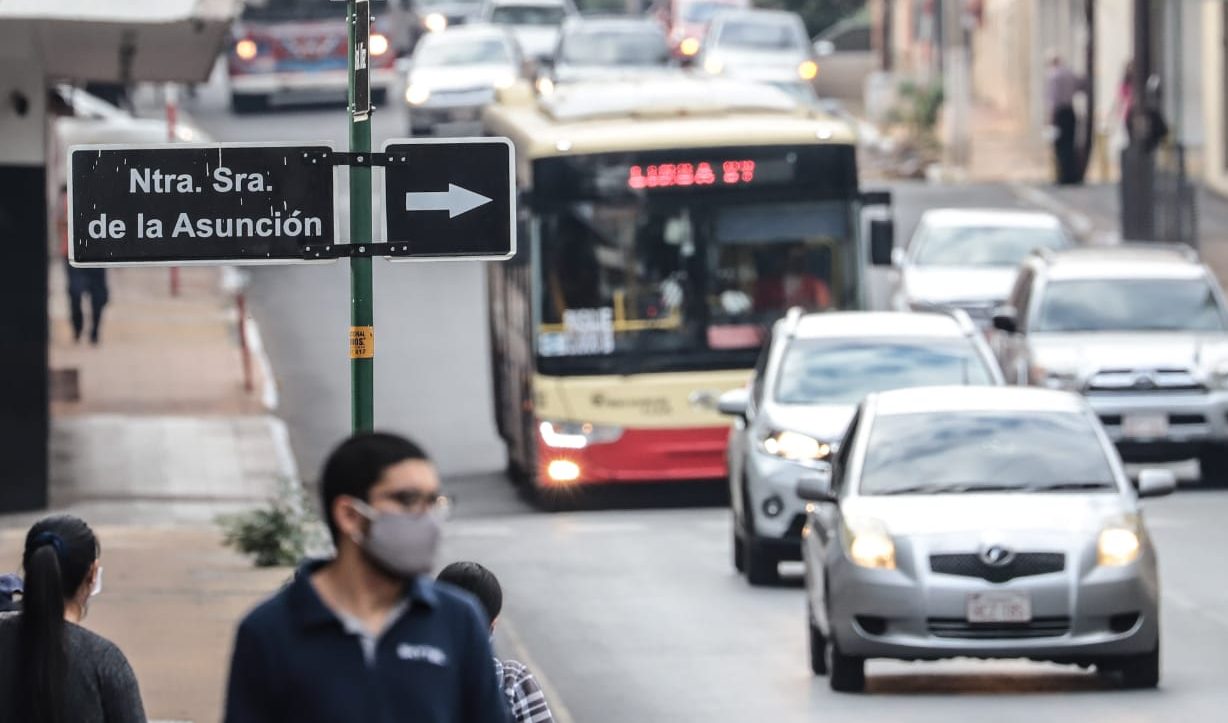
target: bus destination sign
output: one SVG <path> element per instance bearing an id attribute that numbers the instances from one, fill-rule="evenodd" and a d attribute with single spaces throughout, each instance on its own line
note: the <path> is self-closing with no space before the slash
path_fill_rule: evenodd
<path id="1" fill-rule="evenodd" d="M 89 266 L 201 263 L 285 263 L 305 260 L 303 246 L 330 246 L 336 242 L 334 207 L 334 168 L 328 161 L 333 149 L 328 145 L 232 145 L 191 146 L 177 144 L 153 146 L 75 146 L 71 149 L 68 197 L 68 246 L 72 265 Z"/>

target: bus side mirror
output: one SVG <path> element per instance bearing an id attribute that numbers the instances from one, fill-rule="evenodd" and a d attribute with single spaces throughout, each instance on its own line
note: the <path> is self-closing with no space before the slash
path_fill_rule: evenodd
<path id="1" fill-rule="evenodd" d="M 887 219 L 872 219 L 870 223 L 870 247 L 871 263 L 876 266 L 890 266 L 892 262 L 892 254 L 894 246 L 894 221 Z"/>

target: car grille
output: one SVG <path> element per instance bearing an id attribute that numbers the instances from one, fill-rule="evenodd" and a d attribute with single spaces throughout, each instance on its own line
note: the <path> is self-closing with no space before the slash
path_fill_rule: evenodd
<path id="1" fill-rule="evenodd" d="M 999 584 L 1016 578 L 1060 572 L 1065 569 L 1065 555 L 1060 553 L 1023 552 L 1016 554 L 1008 564 L 996 566 L 986 564 L 978 554 L 961 553 L 947 554 L 935 554 L 930 556 L 930 566 L 933 573 L 979 578 Z"/>
<path id="2" fill-rule="evenodd" d="M 1091 378 L 1086 387 L 1087 391 L 1095 393 L 1136 393 L 1187 391 L 1193 392 L 1206 390 L 1187 369 L 1167 368 L 1151 370 L 1114 369 L 1102 370 Z"/>
<path id="3" fill-rule="evenodd" d="M 960 618 L 928 618 L 927 625 L 929 633 L 935 637 L 965 639 L 1011 639 L 1057 637 L 1069 633 L 1071 621 L 1069 617 L 1038 617 L 1027 623 L 972 623 Z"/>

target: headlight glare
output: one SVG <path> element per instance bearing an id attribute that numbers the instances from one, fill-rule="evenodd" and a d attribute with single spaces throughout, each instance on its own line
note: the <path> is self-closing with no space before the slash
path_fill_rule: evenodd
<path id="1" fill-rule="evenodd" d="M 812 80 L 818 75 L 818 66 L 814 61 L 806 60 L 801 63 L 798 67 L 798 74 L 801 79 L 806 80 Z"/>
<path id="2" fill-rule="evenodd" d="M 258 55 L 259 49 L 258 44 L 253 40 L 249 38 L 244 38 L 236 43 L 234 49 L 235 53 L 241 60 L 248 61 L 252 60 Z"/>
<path id="3" fill-rule="evenodd" d="M 826 443 L 804 434 L 790 431 L 779 431 L 769 434 L 761 443 L 762 449 L 769 454 L 786 459 L 799 462 L 826 461 L 832 454 L 832 446 Z"/>
<path id="4" fill-rule="evenodd" d="M 1109 527 L 1101 532 L 1098 538 L 1097 553 L 1098 565 L 1108 567 L 1120 567 L 1131 563 L 1138 559 L 1141 551 L 1141 544 L 1137 531 L 1125 527 Z"/>
<path id="5" fill-rule="evenodd" d="M 430 13 L 423 18 L 423 27 L 431 32 L 441 32 L 447 28 L 448 22 L 447 17 L 440 13 Z"/>
<path id="6" fill-rule="evenodd" d="M 700 44 L 699 40 L 693 37 L 686 37 L 679 43 L 679 49 L 682 55 L 687 56 L 693 56 L 697 54 L 700 48 Z"/>
<path id="7" fill-rule="evenodd" d="M 388 38 L 382 34 L 378 33 L 371 33 L 369 41 L 369 51 L 371 56 L 381 56 L 388 52 L 390 45 Z"/>
<path id="8" fill-rule="evenodd" d="M 406 90 L 405 98 L 408 103 L 412 105 L 421 105 L 427 102 L 430 97 L 430 92 L 427 87 L 417 84 L 411 83 Z"/>
<path id="9" fill-rule="evenodd" d="M 878 530 L 867 530 L 852 533 L 848 546 L 849 557 L 856 564 L 864 568 L 892 570 L 896 568 L 895 549 L 892 539 L 885 532 Z"/>

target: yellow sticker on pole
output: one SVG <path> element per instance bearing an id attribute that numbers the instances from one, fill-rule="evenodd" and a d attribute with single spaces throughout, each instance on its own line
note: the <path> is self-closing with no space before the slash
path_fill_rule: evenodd
<path id="1" fill-rule="evenodd" d="M 352 326 L 350 332 L 350 359 L 370 359 L 374 357 L 374 330 L 373 326 Z"/>

